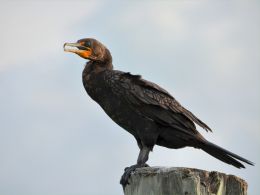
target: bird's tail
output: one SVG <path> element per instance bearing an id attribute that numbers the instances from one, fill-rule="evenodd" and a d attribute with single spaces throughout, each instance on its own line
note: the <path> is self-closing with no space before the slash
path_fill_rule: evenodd
<path id="1" fill-rule="evenodd" d="M 203 140 L 201 147 L 204 151 L 216 158 L 226 163 L 234 166 L 238 168 L 245 168 L 245 166 L 241 163 L 237 160 L 239 160 L 246 163 L 250 165 L 254 165 L 254 163 L 248 160 L 233 153 L 212 143 L 205 140 Z"/>

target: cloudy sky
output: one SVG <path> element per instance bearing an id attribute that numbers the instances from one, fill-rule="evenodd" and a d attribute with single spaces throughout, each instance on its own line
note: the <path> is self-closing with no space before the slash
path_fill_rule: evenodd
<path id="1" fill-rule="evenodd" d="M 1 1 L 0 14 L 1 29 L 0 34 L 0 89 L 0 195 L 78 195 L 89 194 L 94 195 L 123 194 L 119 181 L 124 168 L 135 163 L 138 155 L 138 148 L 133 137 L 110 120 L 98 105 L 87 96 L 81 82 L 81 74 L 85 61 L 73 54 L 63 53 L 63 42 L 72 42 L 84 37 L 93 37 L 104 43 L 112 52 L 115 68 L 141 75 L 145 78 L 157 83 L 173 94 L 181 103 L 209 125 L 213 129 L 214 133 L 205 133 L 199 129 L 207 139 L 220 145 L 256 163 L 255 167 L 239 170 L 217 160 L 202 151 L 191 148 L 172 150 L 156 146 L 147 163 L 153 166 L 174 166 L 191 167 L 208 170 L 214 170 L 236 175 L 245 179 L 249 184 L 249 194 L 255 195 L 259 192 L 260 136 L 260 7 L 259 1 L 177 1 L 123 1 L 117 2 L 109 1 L 20 1 Z"/>

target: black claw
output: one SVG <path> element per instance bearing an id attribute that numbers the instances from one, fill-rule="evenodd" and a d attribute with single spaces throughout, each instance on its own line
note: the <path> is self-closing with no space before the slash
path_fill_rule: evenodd
<path id="1" fill-rule="evenodd" d="M 151 167 L 147 164 L 144 164 L 144 167 Z"/>
<path id="2" fill-rule="evenodd" d="M 124 171 L 125 171 L 130 167 L 125 167 Z"/>
<path id="3" fill-rule="evenodd" d="M 129 167 L 127 167 L 124 169 L 124 173 L 121 178 L 120 180 L 120 184 L 123 186 L 123 190 L 125 190 L 126 185 L 129 184 L 129 178 L 131 177 L 131 173 L 137 168 L 145 167 L 149 167 L 149 165 L 145 164 L 141 165 L 135 164 L 137 165 L 133 165 Z"/>

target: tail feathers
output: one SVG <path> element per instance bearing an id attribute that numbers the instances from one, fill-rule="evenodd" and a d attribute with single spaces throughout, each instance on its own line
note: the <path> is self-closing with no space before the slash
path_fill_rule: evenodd
<path id="1" fill-rule="evenodd" d="M 241 163 L 237 160 L 239 160 L 246 163 L 250 165 L 254 165 L 254 163 L 248 160 L 233 153 L 212 143 L 207 141 L 206 141 L 202 144 L 201 148 L 206 152 L 216 158 L 226 163 L 234 166 L 238 168 L 245 168 L 245 166 Z"/>

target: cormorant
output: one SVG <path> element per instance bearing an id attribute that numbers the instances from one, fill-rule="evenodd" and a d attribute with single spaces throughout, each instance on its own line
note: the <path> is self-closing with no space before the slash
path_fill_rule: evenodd
<path id="1" fill-rule="evenodd" d="M 77 54 L 81 57 L 89 60 L 84 68 L 82 76 L 83 84 L 89 96 L 100 105 L 109 117 L 116 123 L 134 136 L 140 149 L 140 152 L 136 164 L 126 168 L 120 182 L 124 187 L 128 182 L 131 172 L 137 168 L 144 167 L 148 159 L 149 153 L 156 144 L 164 147 L 176 149 L 188 146 L 201 149 L 216 158 L 226 163 L 234 166 L 238 168 L 245 168 L 241 161 L 253 166 L 253 163 L 246 159 L 218 146 L 206 140 L 196 129 L 195 123 L 207 131 L 212 131 L 209 127 L 192 113 L 181 105 L 171 94 L 159 86 L 142 78 L 138 75 L 133 75 L 128 72 L 124 72 L 113 69 L 112 61 L 112 57 L 109 50 L 100 42 L 91 38 L 77 40 L 77 43 L 64 43 L 64 50 L 68 52 L 72 52 Z"/>

